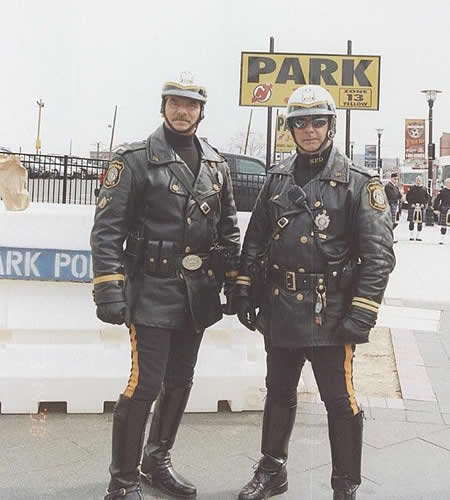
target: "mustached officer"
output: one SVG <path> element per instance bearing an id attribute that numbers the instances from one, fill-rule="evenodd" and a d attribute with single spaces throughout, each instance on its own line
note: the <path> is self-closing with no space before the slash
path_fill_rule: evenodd
<path id="1" fill-rule="evenodd" d="M 128 384 L 115 405 L 113 416 L 112 461 L 109 469 L 111 476 L 105 500 L 142 500 L 139 473 L 145 427 L 152 403 L 157 399 L 140 469 L 141 475 L 155 487 L 176 498 L 195 498 L 196 488 L 173 469 L 170 454 L 191 389 L 198 352 L 204 330 L 222 318 L 222 307 L 219 296 L 223 281 L 225 295 L 229 295 L 237 274 L 239 249 L 239 232 L 228 164 L 207 142 L 194 135 L 203 117 L 207 98 L 205 88 L 193 83 L 185 74 L 180 82 L 166 82 L 161 92 L 161 112 L 165 122 L 145 141 L 136 143 L 115 156 L 106 173 L 99 197 L 91 239 L 94 274 L 94 296 L 98 316 L 102 321 L 113 324 L 127 323 L 130 332 L 132 365 Z"/>
<path id="2" fill-rule="evenodd" d="M 297 407 L 297 386 L 305 360 L 311 362 L 321 397 L 327 409 L 332 461 L 331 484 L 335 500 L 354 500 L 361 478 L 363 414 L 356 400 L 353 384 L 353 360 L 355 344 L 368 342 L 370 330 L 375 324 L 389 275 L 395 265 L 391 218 L 383 187 L 375 175 L 354 166 L 333 144 L 336 127 L 336 108 L 332 96 L 321 86 L 307 85 L 296 90 L 288 101 L 287 124 L 297 145 L 296 153 L 269 170 L 266 181 L 255 204 L 243 243 L 240 272 L 236 282 L 237 309 L 240 322 L 251 330 L 258 329 L 264 336 L 267 369 L 266 382 L 267 391 L 262 428 L 261 458 L 252 479 L 240 492 L 239 500 L 261 500 L 288 490 L 287 468 L 288 447 L 295 420 Z M 259 307 L 257 318 L 254 310 Z"/>

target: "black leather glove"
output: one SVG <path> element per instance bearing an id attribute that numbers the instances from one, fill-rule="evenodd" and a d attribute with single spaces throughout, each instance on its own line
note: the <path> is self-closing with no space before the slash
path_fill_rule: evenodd
<path id="1" fill-rule="evenodd" d="M 238 316 L 239 321 L 247 328 L 252 331 L 256 331 L 256 313 L 250 298 L 246 296 L 235 296 L 234 298 L 236 311 Z"/>
<path id="2" fill-rule="evenodd" d="M 352 305 L 352 306 L 349 312 L 343 319 L 339 328 L 339 334 L 345 342 L 354 344 L 365 343 L 369 341 L 369 335 L 371 328 L 375 326 L 377 318 L 377 313 L 368 309 Z"/>
<path id="3" fill-rule="evenodd" d="M 127 327 L 130 327 L 129 309 L 125 301 L 120 301 L 116 302 L 105 303 L 97 305 L 96 313 L 98 318 L 102 321 L 106 323 L 115 324 L 119 325 L 125 323 Z"/>
<path id="4" fill-rule="evenodd" d="M 341 325 L 339 329 L 339 334 L 345 343 L 356 344 L 365 343 L 369 342 L 369 335 L 371 328 L 371 326 L 364 322 L 354 318 L 350 317 L 345 317 L 342 321 Z"/>

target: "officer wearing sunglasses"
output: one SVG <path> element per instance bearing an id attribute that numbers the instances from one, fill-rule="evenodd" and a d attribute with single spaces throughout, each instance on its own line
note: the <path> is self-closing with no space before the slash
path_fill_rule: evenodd
<path id="1" fill-rule="evenodd" d="M 356 344 L 368 342 L 370 330 L 374 326 L 390 273 L 394 267 L 392 223 L 383 188 L 376 175 L 355 166 L 334 146 L 337 112 L 332 96 L 321 86 L 307 85 L 296 90 L 289 99 L 287 114 L 288 126 L 297 146 L 295 154 L 269 170 L 266 181 L 255 205 L 244 239 L 240 272 L 236 282 L 236 307 L 240 322 L 249 329 L 260 331 L 263 335 L 267 356 L 266 397 L 262 430 L 262 457 L 251 480 L 240 492 L 239 500 L 261 500 L 288 490 L 287 468 L 288 447 L 296 416 L 297 402 L 297 386 L 305 360 L 311 361 L 321 398 L 327 410 L 332 461 L 331 483 L 334 500 L 355 500 L 357 489 L 361 482 L 361 467 L 363 414 L 355 396 L 353 384 L 353 358 Z"/>

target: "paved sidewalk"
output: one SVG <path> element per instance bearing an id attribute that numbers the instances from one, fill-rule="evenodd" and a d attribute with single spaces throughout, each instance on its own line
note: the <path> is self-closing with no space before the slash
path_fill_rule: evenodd
<path id="1" fill-rule="evenodd" d="M 409 242 L 405 222 L 399 229 L 400 242 L 396 244 L 397 266 L 390 281 L 379 321 L 391 328 L 403 399 L 389 399 L 368 397 L 361 400 L 366 415 L 363 460 L 363 482 L 357 499 L 388 500 L 450 500 L 450 293 L 448 285 L 450 244 L 437 246 L 438 227 L 424 229 L 424 243 Z M 102 499 L 108 479 L 112 415 L 70 415 L 50 411 L 47 415 L 0 415 L 0 500 L 79 500 Z M 198 485 L 198 500 L 226 500 L 236 498 L 240 488 L 250 479 L 253 464 L 258 460 L 262 416 L 261 412 L 220 412 L 212 414 L 186 414 L 172 455 L 178 470 Z M 298 416 L 290 447 L 289 469 L 289 492 L 275 498 L 295 500 L 332 500 L 329 482 L 331 464 L 325 410 L 315 394 L 299 394 Z M 145 486 L 146 500 L 168 498 Z"/>

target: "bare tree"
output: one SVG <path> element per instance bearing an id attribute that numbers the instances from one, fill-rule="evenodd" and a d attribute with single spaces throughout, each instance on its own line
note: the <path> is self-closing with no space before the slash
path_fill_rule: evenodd
<path id="1" fill-rule="evenodd" d="M 265 157 L 265 150 L 266 148 L 264 136 L 262 133 L 256 132 L 250 132 L 247 146 L 247 150 L 245 154 L 256 157 L 264 159 Z M 233 153 L 244 154 L 244 150 L 246 139 L 246 132 L 240 131 L 232 136 L 229 142 L 227 147 L 227 151 Z"/>

